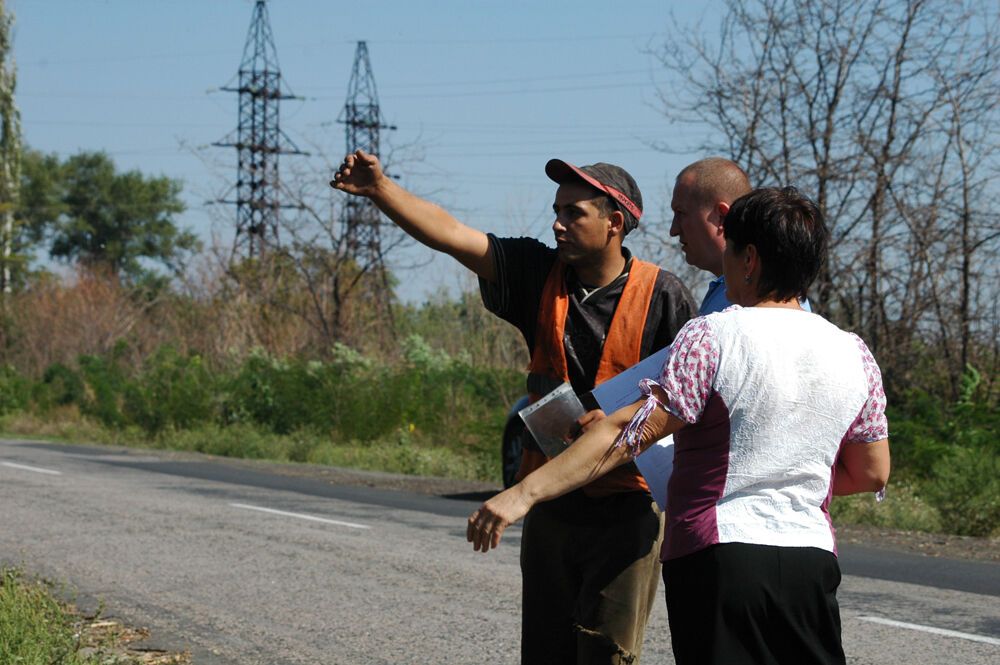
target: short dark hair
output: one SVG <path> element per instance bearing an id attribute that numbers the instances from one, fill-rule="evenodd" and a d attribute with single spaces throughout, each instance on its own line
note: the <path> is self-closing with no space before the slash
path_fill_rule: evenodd
<path id="1" fill-rule="evenodd" d="M 723 222 L 724 237 L 739 251 L 753 243 L 761 260 L 761 273 L 757 295 L 773 297 L 780 302 L 805 295 L 808 288 L 816 278 L 826 257 L 829 234 L 822 215 L 816 204 L 793 187 L 756 189 L 734 201 Z"/>
<path id="2" fill-rule="evenodd" d="M 631 219 L 631 215 L 627 211 L 622 209 L 616 201 L 610 196 L 600 192 L 600 195 L 590 201 L 597 207 L 600 215 L 605 218 L 609 217 L 613 212 L 618 211 L 622 212 L 626 219 Z M 626 229 L 624 232 L 627 233 Z"/>

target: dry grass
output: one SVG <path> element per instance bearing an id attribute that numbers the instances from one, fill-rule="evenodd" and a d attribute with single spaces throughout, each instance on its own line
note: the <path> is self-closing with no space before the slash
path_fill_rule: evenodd
<path id="1" fill-rule="evenodd" d="M 56 407 L 43 416 L 29 412 L 17 412 L 0 417 L 0 428 L 4 433 L 35 438 L 100 442 L 109 443 L 109 432 L 92 421 L 83 417 L 80 413 L 76 404 Z"/>

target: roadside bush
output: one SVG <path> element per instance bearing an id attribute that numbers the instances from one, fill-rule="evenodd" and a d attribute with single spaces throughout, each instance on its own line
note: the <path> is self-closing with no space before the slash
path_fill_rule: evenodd
<path id="1" fill-rule="evenodd" d="M 122 417 L 124 422 L 138 426 L 150 434 L 155 434 L 169 427 L 183 429 L 210 422 L 215 418 L 215 383 L 213 375 L 197 355 L 183 356 L 170 346 L 164 346 L 157 350 L 147 362 L 139 375 L 129 380 L 123 387 Z"/>
<path id="2" fill-rule="evenodd" d="M 945 437 L 943 430 L 947 429 L 948 414 L 938 401 L 925 394 L 914 394 L 904 407 L 890 406 L 887 410 L 890 432 L 890 443 L 894 476 L 902 475 L 924 479 L 929 478 L 936 463 L 947 455 L 954 442 L 953 437 Z"/>
<path id="3" fill-rule="evenodd" d="M 16 369 L 4 364 L 0 369 L 0 415 L 20 410 L 26 407 L 30 397 L 31 387 L 29 382 L 17 374 Z"/>
<path id="4" fill-rule="evenodd" d="M 961 378 L 958 400 L 951 404 L 944 403 L 939 397 L 918 390 L 911 391 L 889 411 L 893 477 L 912 484 L 914 494 L 939 515 L 941 529 L 960 535 L 988 536 L 1000 533 L 1000 409 L 988 403 L 981 388 L 982 376 L 970 365 Z M 890 482 L 890 493 L 897 484 Z"/>
<path id="5" fill-rule="evenodd" d="M 894 475 L 901 474 L 910 477 L 929 479 L 937 476 L 936 470 L 942 461 L 948 458 L 956 447 L 992 450 L 1000 455 L 1000 409 L 987 401 L 981 390 L 982 376 L 970 365 L 962 376 L 958 400 L 954 403 L 944 402 L 939 395 L 933 395 L 921 390 L 911 390 L 888 409 Z"/>
<path id="6" fill-rule="evenodd" d="M 56 363 L 45 370 L 41 383 L 37 385 L 33 397 L 43 410 L 58 406 L 64 406 L 72 404 L 79 405 L 83 403 L 85 396 L 85 389 L 83 380 L 80 374 L 61 363 Z"/>
<path id="7" fill-rule="evenodd" d="M 84 384 L 84 395 L 80 407 L 82 413 L 94 417 L 107 427 L 122 427 L 126 423 L 121 410 L 122 397 L 127 383 L 127 379 L 123 370 L 112 356 L 108 358 L 84 354 L 78 361 Z"/>
<path id="8" fill-rule="evenodd" d="M 336 443 L 330 440 L 321 443 L 311 450 L 306 461 L 310 463 L 357 468 L 394 473 L 476 480 L 495 480 L 500 474 L 499 458 L 496 454 L 485 456 L 474 451 L 462 451 L 448 445 L 435 444 L 424 437 L 401 430 L 377 441 Z"/>
<path id="9" fill-rule="evenodd" d="M 223 423 L 250 422 L 262 425 L 279 434 L 286 434 L 303 427 L 330 428 L 331 392 L 343 377 L 338 367 L 294 359 L 274 359 L 260 351 L 249 356 L 229 382 L 223 401 Z"/>
<path id="10" fill-rule="evenodd" d="M 932 478 L 925 486 L 925 494 L 939 512 L 948 531 L 959 535 L 980 536 L 1000 536 L 1000 456 L 995 447 L 955 447 L 935 465 Z"/>
<path id="11" fill-rule="evenodd" d="M 917 492 L 911 482 L 890 480 L 884 501 L 878 503 L 871 493 L 834 497 L 830 505 L 830 514 L 835 526 L 842 524 L 867 525 L 913 531 L 938 532 L 942 530 L 942 519 L 936 508 L 928 504 Z"/>
<path id="12" fill-rule="evenodd" d="M 220 456 L 249 459 L 271 459 L 281 461 L 288 460 L 282 453 L 284 449 L 282 438 L 248 424 L 239 423 L 226 426 L 206 425 L 190 429 L 164 431 L 153 440 L 154 446 L 176 450 L 185 450 Z"/>

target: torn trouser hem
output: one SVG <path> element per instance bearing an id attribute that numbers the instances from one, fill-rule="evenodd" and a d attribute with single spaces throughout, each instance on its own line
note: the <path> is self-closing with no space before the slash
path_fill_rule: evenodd
<path id="1" fill-rule="evenodd" d="M 579 634 L 603 642 L 609 650 L 615 651 L 620 665 L 632 665 L 636 662 L 637 658 L 635 654 L 625 649 L 601 632 L 586 628 L 579 624 L 574 624 L 573 629 Z"/>

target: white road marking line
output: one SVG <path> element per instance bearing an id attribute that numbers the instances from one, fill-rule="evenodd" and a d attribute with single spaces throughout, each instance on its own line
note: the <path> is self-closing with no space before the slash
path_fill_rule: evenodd
<path id="1" fill-rule="evenodd" d="M 62 475 L 62 472 L 54 470 L 47 469 L 25 465 L 8 462 L 0 462 L 0 465 L 6 466 L 12 468 L 50 475 Z"/>
<path id="2" fill-rule="evenodd" d="M 310 515 L 289 512 L 250 505 L 237 503 L 228 504 L 233 507 L 250 510 L 307 520 L 359 529 L 370 529 L 370 526 L 318 517 Z"/>
<path id="3" fill-rule="evenodd" d="M 940 635 L 958 638 L 1000 646 L 1000 639 L 973 634 L 910 623 L 870 616 L 861 616 L 857 619 L 865 621 L 930 633 Z"/>

